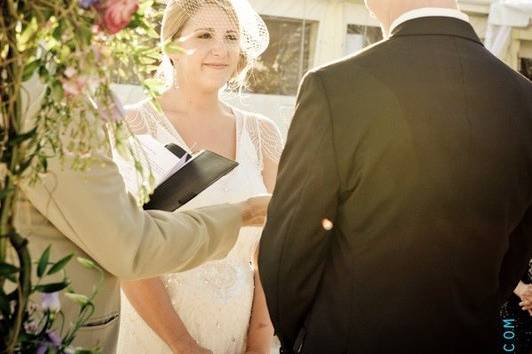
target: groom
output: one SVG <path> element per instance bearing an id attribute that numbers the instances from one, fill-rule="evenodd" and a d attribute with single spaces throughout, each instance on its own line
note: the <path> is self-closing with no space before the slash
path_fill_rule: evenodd
<path id="1" fill-rule="evenodd" d="M 367 6 L 380 21 L 388 38 L 358 54 L 308 73 L 300 89 L 296 111 L 290 130 L 260 248 L 260 270 L 270 312 L 284 352 L 385 354 L 390 353 L 430 354 L 495 353 L 502 349 L 497 347 L 499 306 L 513 290 L 532 255 L 532 84 L 488 53 L 454 0 L 367 0 Z"/>

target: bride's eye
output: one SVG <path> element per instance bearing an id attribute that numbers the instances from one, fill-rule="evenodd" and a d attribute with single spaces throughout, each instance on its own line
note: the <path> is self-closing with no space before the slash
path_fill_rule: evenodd
<path id="1" fill-rule="evenodd" d="M 198 38 L 203 39 L 210 39 L 214 36 L 209 32 L 205 32 L 200 34 L 199 33 Z"/>
<path id="2" fill-rule="evenodd" d="M 235 34 L 228 34 L 226 37 L 227 40 L 232 41 L 238 41 L 239 39 L 237 35 Z"/>

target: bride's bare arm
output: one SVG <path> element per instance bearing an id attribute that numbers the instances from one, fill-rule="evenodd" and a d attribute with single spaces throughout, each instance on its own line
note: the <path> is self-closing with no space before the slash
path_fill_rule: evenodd
<path id="1" fill-rule="evenodd" d="M 179 316 L 175 311 L 162 281 L 158 278 L 152 278 L 143 280 L 122 282 L 122 288 L 130 302 L 137 312 L 152 329 L 171 349 L 175 353 L 211 353 L 200 347 L 189 333 Z"/>
<path id="2" fill-rule="evenodd" d="M 246 354 L 265 354 L 270 353 L 274 334 L 274 329 L 270 318 L 265 296 L 261 282 L 258 269 L 256 269 L 254 278 L 255 286 L 251 317 L 248 334 Z M 263 162 L 264 166 L 262 173 L 264 183 L 269 193 L 273 192 L 277 175 L 278 161 L 276 157 L 266 154 L 265 153 Z M 259 264 L 257 263 L 258 249 L 255 255 L 255 264 Z"/>
<path id="3" fill-rule="evenodd" d="M 269 314 L 264 293 L 260 279 L 258 269 L 255 273 L 255 287 L 252 311 L 248 333 L 246 352 L 248 354 L 270 354 L 274 333 L 274 329 Z"/>

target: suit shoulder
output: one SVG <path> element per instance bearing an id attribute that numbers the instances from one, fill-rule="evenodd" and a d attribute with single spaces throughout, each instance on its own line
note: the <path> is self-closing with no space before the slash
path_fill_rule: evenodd
<path id="1" fill-rule="evenodd" d="M 340 59 L 323 65 L 311 70 L 311 72 L 314 72 L 327 75 L 329 73 L 333 73 L 339 70 L 343 70 L 348 67 L 359 65 L 363 65 L 371 60 L 377 56 L 384 55 L 388 52 L 391 46 L 391 42 L 386 40 L 381 41 L 373 44 L 353 54 L 347 56 Z"/>
<path id="2" fill-rule="evenodd" d="M 351 76 L 357 73 L 357 81 L 361 80 L 365 77 L 372 77 L 371 72 L 375 62 L 379 61 L 377 58 L 389 55 L 392 45 L 391 41 L 383 40 L 381 41 L 369 46 L 354 54 L 345 57 L 338 60 L 318 67 L 308 72 L 307 75 L 316 75 L 325 80 L 346 78 L 346 73 L 351 73 Z"/>
<path id="3" fill-rule="evenodd" d="M 532 103 L 532 81 L 520 73 L 516 72 L 513 73 L 516 77 L 515 79 L 517 83 L 523 90 L 530 101 L 528 102 Z"/>

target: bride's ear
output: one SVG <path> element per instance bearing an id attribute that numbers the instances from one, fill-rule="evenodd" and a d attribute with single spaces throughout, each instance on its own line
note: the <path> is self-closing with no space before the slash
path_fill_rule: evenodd
<path id="1" fill-rule="evenodd" d="M 240 54 L 239 61 L 238 63 L 235 71 L 230 79 L 231 80 L 238 78 L 238 77 L 242 72 L 248 68 L 249 63 L 247 58 L 244 54 Z"/>

